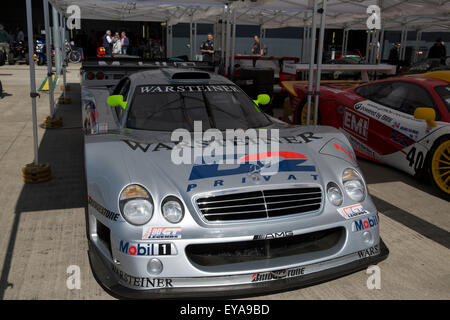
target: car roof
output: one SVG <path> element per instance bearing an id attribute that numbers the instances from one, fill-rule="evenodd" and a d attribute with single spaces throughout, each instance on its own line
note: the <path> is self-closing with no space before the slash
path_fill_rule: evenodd
<path id="1" fill-rule="evenodd" d="M 399 76 L 391 77 L 389 78 L 376 81 L 372 81 L 364 84 L 362 84 L 362 86 L 374 83 L 391 82 L 399 81 L 408 82 L 412 82 L 418 84 L 420 84 L 426 87 L 431 87 L 433 88 L 437 86 L 440 86 L 448 84 L 448 82 L 440 79 L 422 76 L 420 75 L 422 74 L 412 74 L 410 75 Z"/>
<path id="2" fill-rule="evenodd" d="M 198 70 L 193 68 L 157 68 L 159 69 L 149 70 L 134 73 L 129 76 L 129 78 L 135 86 L 144 85 L 148 85 L 155 84 L 160 85 L 183 84 L 222 84 L 233 85 L 234 83 L 222 76 L 216 74 Z M 171 79 L 175 74 L 182 75 L 181 77 L 176 77 L 179 79 Z"/>

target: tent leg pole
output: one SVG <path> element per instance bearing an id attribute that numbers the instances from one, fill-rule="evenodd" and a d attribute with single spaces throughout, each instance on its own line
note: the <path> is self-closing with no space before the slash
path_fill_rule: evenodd
<path id="1" fill-rule="evenodd" d="M 236 30 L 236 10 L 233 10 L 233 25 L 232 34 L 231 53 L 231 71 L 230 76 L 233 77 L 234 75 L 235 56 L 235 48 Z"/>
<path id="2" fill-rule="evenodd" d="M 31 0 L 26 0 L 26 5 L 27 13 L 26 11 L 27 21 L 28 42 L 29 52 L 29 58 L 30 80 L 30 94 L 32 102 L 32 111 L 33 133 L 34 157 L 34 165 L 37 166 L 39 162 L 38 155 L 38 140 L 37 121 L 36 102 L 36 98 L 38 95 L 36 92 L 35 78 L 34 57 L 33 35 L 32 16 L 32 11 Z"/>
<path id="3" fill-rule="evenodd" d="M 190 47 L 189 56 L 189 60 L 192 61 L 193 43 L 192 35 L 193 29 L 192 22 L 190 22 L 189 25 L 189 31 L 190 29 L 189 35 Z"/>
<path id="4" fill-rule="evenodd" d="M 317 0 L 313 0 L 312 26 L 311 35 L 310 61 L 309 66 L 308 82 L 307 103 L 307 113 L 306 124 L 309 125 L 310 121 L 311 102 L 312 98 L 313 91 L 314 69 L 315 48 L 316 32 L 316 17 L 318 4 L 317 6 Z"/>
<path id="5" fill-rule="evenodd" d="M 60 52 L 60 39 L 59 24 L 58 13 L 55 7 L 52 7 L 53 27 L 53 38 L 54 44 L 53 42 L 55 54 L 55 60 L 56 74 L 60 76 L 61 68 L 61 64 L 60 57 L 61 59 Z"/>
<path id="6" fill-rule="evenodd" d="M 222 14 L 221 31 L 221 58 L 222 64 L 224 63 L 224 59 L 225 55 L 224 56 L 225 42 L 225 25 L 226 27 L 225 20 L 225 6 L 224 6 Z"/>
<path id="7" fill-rule="evenodd" d="M 197 50 L 197 23 L 195 23 L 194 26 L 194 46 L 193 50 L 194 56 L 194 60 L 196 60 Z"/>
<path id="8" fill-rule="evenodd" d="M 54 118 L 53 117 L 55 112 L 54 107 L 54 92 L 52 74 L 52 70 L 51 47 L 51 35 L 49 19 L 49 13 L 48 0 L 43 0 L 44 14 L 45 27 L 46 47 L 46 54 L 48 58 L 47 61 L 47 75 L 49 87 L 49 97 L 50 117 Z"/>
<path id="9" fill-rule="evenodd" d="M 380 47 L 378 60 L 377 63 L 380 64 L 383 58 L 384 46 L 384 42 L 385 30 L 383 29 L 381 29 L 380 42 Z"/>
<path id="10" fill-rule="evenodd" d="M 315 87 L 314 115 L 314 125 L 317 125 L 318 119 L 319 104 L 320 88 L 321 73 L 322 63 L 323 50 L 324 36 L 326 21 L 326 10 L 327 0 L 323 0 L 321 18 L 321 22 L 319 38 L 318 46 L 317 65 L 316 83 Z"/>

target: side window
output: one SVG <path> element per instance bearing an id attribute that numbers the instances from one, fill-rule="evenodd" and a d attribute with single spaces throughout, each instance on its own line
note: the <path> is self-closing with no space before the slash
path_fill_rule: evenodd
<path id="1" fill-rule="evenodd" d="M 416 108 L 419 107 L 425 107 L 434 108 L 437 112 L 433 99 L 426 89 L 419 85 L 414 83 L 398 81 L 392 82 L 384 82 L 363 86 L 357 89 L 356 93 L 361 96 L 383 105 L 407 114 L 413 115 Z"/>
<path id="2" fill-rule="evenodd" d="M 121 95 L 124 97 L 124 101 L 126 101 L 128 96 L 129 91 L 131 82 L 129 78 L 123 78 L 114 89 L 112 93 L 114 95 Z M 118 107 L 119 108 L 115 108 L 116 114 L 118 118 L 120 122 L 123 114 L 123 109 Z"/>

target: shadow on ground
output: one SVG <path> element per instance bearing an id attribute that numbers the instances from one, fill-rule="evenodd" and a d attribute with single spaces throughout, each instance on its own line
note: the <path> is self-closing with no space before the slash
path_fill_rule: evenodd
<path id="1" fill-rule="evenodd" d="M 0 299 L 4 298 L 5 290 L 14 285 L 7 282 L 9 274 L 21 215 L 28 212 L 45 211 L 85 207 L 87 202 L 84 171 L 83 140 L 80 101 L 80 85 L 72 82 L 70 94 L 73 103 L 69 105 L 57 105 L 56 115 L 63 117 L 63 128 L 46 130 L 40 143 L 38 152 L 39 162 L 50 162 L 52 173 L 52 180 L 39 184 L 25 184 L 21 192 L 16 205 L 14 219 L 0 279 Z"/>

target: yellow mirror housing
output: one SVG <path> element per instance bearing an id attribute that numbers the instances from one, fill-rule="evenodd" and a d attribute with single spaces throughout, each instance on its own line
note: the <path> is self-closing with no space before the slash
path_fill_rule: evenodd
<path id="1" fill-rule="evenodd" d="M 434 109 L 432 108 L 420 107 L 415 109 L 414 113 L 414 117 L 417 119 L 425 120 L 427 122 L 427 126 L 432 127 L 436 127 L 437 124 L 435 122 L 436 117 L 436 113 Z"/>
<path id="2" fill-rule="evenodd" d="M 121 95 L 112 95 L 107 98 L 107 104 L 112 107 L 121 107 L 122 109 L 126 109 L 127 105 L 127 101 L 123 101 L 123 96 Z"/>

